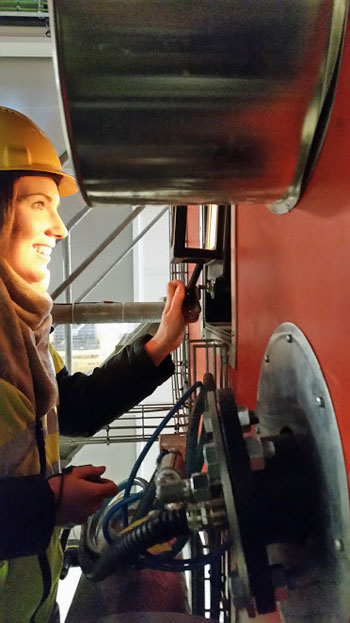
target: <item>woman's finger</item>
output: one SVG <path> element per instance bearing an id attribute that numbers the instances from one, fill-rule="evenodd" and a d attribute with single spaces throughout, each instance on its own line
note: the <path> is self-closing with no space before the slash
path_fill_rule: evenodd
<path id="1" fill-rule="evenodd" d="M 180 281 L 176 287 L 174 294 L 172 298 L 171 305 L 172 310 L 176 312 L 180 312 L 185 296 L 185 287 L 183 283 L 181 282 Z"/>

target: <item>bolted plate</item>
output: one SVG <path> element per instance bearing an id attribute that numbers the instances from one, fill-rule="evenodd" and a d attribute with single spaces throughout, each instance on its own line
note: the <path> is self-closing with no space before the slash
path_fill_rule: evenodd
<path id="1" fill-rule="evenodd" d="M 278 327 L 270 338 L 262 364 L 259 382 L 257 412 L 261 436 L 276 435 L 282 432 L 289 432 L 307 440 L 308 445 L 307 456 L 310 466 L 310 479 L 312 473 L 317 475 L 314 482 L 318 501 L 316 505 L 317 519 L 315 532 L 306 542 L 273 546 L 270 552 L 271 562 L 282 562 L 289 573 L 289 597 L 280 606 L 285 623 L 348 623 L 350 616 L 350 530 L 349 497 L 346 472 L 335 412 L 321 368 L 311 347 L 303 333 L 292 323 L 284 323 Z"/>

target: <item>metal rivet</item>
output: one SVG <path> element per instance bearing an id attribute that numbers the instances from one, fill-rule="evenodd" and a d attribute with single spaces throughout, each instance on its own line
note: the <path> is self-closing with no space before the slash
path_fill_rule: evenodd
<path id="1" fill-rule="evenodd" d="M 264 358 L 264 361 L 267 363 L 269 363 L 270 359 L 270 357 L 267 353 Z"/>
<path id="2" fill-rule="evenodd" d="M 344 545 L 342 540 L 337 538 L 337 539 L 334 540 L 334 544 L 335 550 L 339 552 L 344 550 Z"/>
<path id="3" fill-rule="evenodd" d="M 291 334 L 287 334 L 286 337 L 287 342 L 290 343 L 293 341 L 293 336 Z"/>
<path id="4" fill-rule="evenodd" d="M 320 407 L 324 407 L 324 399 L 320 396 L 316 396 L 315 399 L 316 404 Z"/>

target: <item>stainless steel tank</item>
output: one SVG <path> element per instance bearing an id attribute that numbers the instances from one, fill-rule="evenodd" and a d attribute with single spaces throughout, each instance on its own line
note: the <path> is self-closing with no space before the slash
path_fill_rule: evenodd
<path id="1" fill-rule="evenodd" d="M 347 0 L 105 0 L 59 0 L 51 3 L 51 16 L 55 40 L 57 74 L 62 96 L 65 123 L 78 182 L 88 204 L 105 203 L 218 203 L 249 202 L 268 203 L 276 213 L 292 209 L 298 199 L 305 171 L 318 151 L 325 129 L 332 96 L 326 102 L 340 52 L 347 5 Z M 325 103 L 327 107 L 320 127 L 319 118 Z"/>

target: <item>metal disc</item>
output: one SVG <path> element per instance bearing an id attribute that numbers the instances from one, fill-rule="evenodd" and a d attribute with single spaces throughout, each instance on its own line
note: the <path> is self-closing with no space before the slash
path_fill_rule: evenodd
<path id="1" fill-rule="evenodd" d="M 304 334 L 292 323 L 284 323 L 275 330 L 268 344 L 261 369 L 259 382 L 257 411 L 261 436 L 276 435 L 286 431 L 309 438 L 310 461 L 319 475 L 314 487 L 318 487 L 318 528 L 306 543 L 273 546 L 270 556 L 283 564 L 289 573 L 289 596 L 287 601 L 280 603 L 285 623 L 348 623 L 350 615 L 350 522 L 347 477 L 336 417 L 326 383 L 316 357 Z"/>
<path id="2" fill-rule="evenodd" d="M 217 449 L 217 454 L 219 462 L 220 475 L 223 491 L 232 541 L 232 551 L 237 571 L 231 582 L 231 592 L 236 609 L 246 609 L 251 617 L 255 617 L 255 604 L 250 585 L 249 579 L 249 575 L 244 552 L 238 519 L 238 515 L 234 497 L 232 493 L 232 484 L 227 462 L 222 432 L 220 424 L 215 395 L 214 390 L 207 393 L 208 406 L 211 416 L 211 420 L 213 435 Z"/>
<path id="3" fill-rule="evenodd" d="M 255 503 L 257 499 L 254 480 L 238 414 L 233 393 L 230 388 L 218 389 L 219 413 L 219 419 L 221 427 L 224 450 L 231 484 L 231 489 L 225 494 L 225 501 L 230 494 L 234 499 L 244 555 L 247 567 L 251 589 L 254 596 L 258 613 L 263 614 L 275 611 L 275 601 L 274 590 L 269 569 L 269 564 L 266 552 L 266 548 L 257 533 L 257 517 L 259 517 L 259 506 Z"/>

